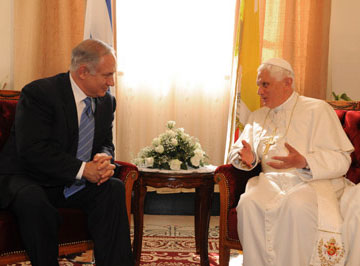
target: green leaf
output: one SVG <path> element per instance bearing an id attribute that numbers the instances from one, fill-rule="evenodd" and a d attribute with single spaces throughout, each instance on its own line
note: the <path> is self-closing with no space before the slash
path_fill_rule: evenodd
<path id="1" fill-rule="evenodd" d="M 353 100 L 349 97 L 348 97 L 346 93 L 342 93 L 340 97 L 342 100 L 348 101 L 352 101 Z"/>
<path id="2" fill-rule="evenodd" d="M 183 170 L 188 170 L 187 165 L 184 163 L 182 163 L 180 168 Z"/>
<path id="3" fill-rule="evenodd" d="M 339 96 L 337 95 L 333 92 L 332 93 L 333 96 L 335 101 L 338 101 L 339 100 Z"/>

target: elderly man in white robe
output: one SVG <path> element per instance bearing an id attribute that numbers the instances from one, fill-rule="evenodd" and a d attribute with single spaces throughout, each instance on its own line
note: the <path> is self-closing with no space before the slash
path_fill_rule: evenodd
<path id="1" fill-rule="evenodd" d="M 301 96 L 294 91 L 294 73 L 290 64 L 282 59 L 274 58 L 262 63 L 258 69 L 257 86 L 264 107 L 252 113 L 239 139 L 232 147 L 227 160 L 241 170 L 251 170 L 261 162 L 262 169 L 260 175 L 249 179 L 245 193 L 241 195 L 237 208 L 238 234 L 243 247 L 244 265 L 249 266 L 274 265 L 279 266 L 330 265 L 346 265 L 351 266 L 360 265 L 360 252 L 351 252 L 355 237 L 344 226 L 352 227 L 352 230 L 359 230 L 359 204 L 350 204 L 353 198 L 359 195 L 354 189 L 354 185 L 344 177 L 350 165 L 353 147 L 343 130 L 335 111 L 324 101 Z M 351 192 L 344 196 L 344 190 Z M 345 202 L 339 207 L 343 197 Z M 354 218 L 352 212 L 358 215 Z"/>

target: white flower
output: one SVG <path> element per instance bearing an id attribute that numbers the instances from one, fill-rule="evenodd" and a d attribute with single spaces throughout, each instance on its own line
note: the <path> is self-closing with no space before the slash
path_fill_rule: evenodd
<path id="1" fill-rule="evenodd" d="M 178 144 L 178 142 L 176 138 L 172 138 L 171 140 L 171 144 L 174 146 L 177 146 Z"/>
<path id="2" fill-rule="evenodd" d="M 155 151 L 161 154 L 162 153 L 164 152 L 164 147 L 162 145 L 158 145 L 160 146 L 155 147 Z"/>
<path id="3" fill-rule="evenodd" d="M 181 163 L 182 163 L 181 161 L 177 159 L 172 159 L 174 160 L 170 160 L 170 169 L 173 170 L 180 170 Z"/>
<path id="4" fill-rule="evenodd" d="M 154 163 L 154 158 L 152 157 L 147 157 L 149 158 L 145 158 L 145 167 L 152 167 Z"/>
<path id="5" fill-rule="evenodd" d="M 198 148 L 194 151 L 195 156 L 200 157 L 198 158 L 202 159 L 204 155 L 204 151 Z"/>
<path id="6" fill-rule="evenodd" d="M 168 121 L 166 125 L 166 127 L 170 129 L 174 128 L 174 127 L 176 123 L 175 121 Z"/>
<path id="7" fill-rule="evenodd" d="M 140 157 L 144 158 L 147 157 L 148 152 L 149 153 L 151 153 L 152 149 L 152 148 L 148 146 L 146 147 L 145 147 L 140 151 L 139 156 Z"/>
<path id="8" fill-rule="evenodd" d="M 196 155 L 192 157 L 191 158 L 190 160 L 192 165 L 196 167 L 197 167 L 201 164 L 200 163 L 201 160 L 199 156 Z"/>
<path id="9" fill-rule="evenodd" d="M 201 151 L 201 144 L 198 142 L 196 142 L 195 145 L 195 149 L 200 149 Z"/>
<path id="10" fill-rule="evenodd" d="M 176 132 L 175 132 L 171 130 L 167 130 L 165 133 L 165 136 L 168 137 L 172 138 L 176 136 Z"/>
<path id="11" fill-rule="evenodd" d="M 201 146 L 197 138 L 193 137 L 186 133 L 183 128 L 175 128 L 175 121 L 168 121 L 166 125 L 167 127 L 165 132 L 160 134 L 160 135 L 152 140 L 152 144 L 150 146 L 144 147 L 133 161 L 137 165 L 143 167 L 154 167 L 155 165 L 161 169 L 170 169 L 175 170 L 186 169 L 190 166 L 197 167 L 206 164 L 205 159 L 207 157 L 206 153 L 202 150 Z M 181 160 L 177 158 L 183 158 Z"/>
<path id="12" fill-rule="evenodd" d="M 160 138 L 154 138 L 152 142 L 152 145 L 156 147 L 157 146 L 160 144 Z"/>
<path id="13" fill-rule="evenodd" d="M 198 142 L 196 138 L 192 137 L 190 137 L 190 142 L 195 148 L 199 148 L 197 146 Z"/>
<path id="14" fill-rule="evenodd" d="M 133 162 L 134 164 L 139 165 L 139 166 L 144 164 L 144 159 L 140 157 L 136 158 L 133 160 Z"/>
<path id="15" fill-rule="evenodd" d="M 181 137 L 184 142 L 189 142 L 191 138 L 190 135 L 189 135 L 186 133 L 182 134 L 181 133 Z"/>

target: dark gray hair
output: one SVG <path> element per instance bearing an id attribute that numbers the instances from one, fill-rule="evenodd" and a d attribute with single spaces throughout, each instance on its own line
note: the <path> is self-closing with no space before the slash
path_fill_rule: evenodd
<path id="1" fill-rule="evenodd" d="M 91 74 L 95 74 L 97 66 L 99 62 L 101 57 L 109 54 L 113 54 L 115 58 L 115 52 L 113 48 L 107 44 L 99 40 L 93 39 L 88 39 L 83 41 L 74 48 L 73 47 L 71 58 L 70 71 L 75 71 L 81 66 L 79 65 L 85 64 L 89 70 Z"/>

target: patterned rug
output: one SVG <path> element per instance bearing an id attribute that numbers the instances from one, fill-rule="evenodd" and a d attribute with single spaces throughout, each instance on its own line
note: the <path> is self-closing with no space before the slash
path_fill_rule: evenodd
<path id="1" fill-rule="evenodd" d="M 147 266 L 164 265 L 179 266 L 188 265 L 190 266 L 195 265 L 199 265 L 200 261 L 200 256 L 195 251 L 195 243 L 194 230 L 193 226 L 171 225 L 163 225 L 149 224 L 145 227 L 144 234 L 141 261 L 141 265 Z M 209 250 L 208 248 L 210 265 L 218 265 L 218 225 L 209 229 Z"/>
<path id="2" fill-rule="evenodd" d="M 144 229 L 143 240 L 143 244 L 140 264 L 144 266 L 191 266 L 200 264 L 200 256 L 195 251 L 195 245 L 194 230 L 193 226 L 171 225 L 166 225 L 146 224 Z M 219 229 L 217 225 L 209 228 L 208 250 L 210 265 L 215 266 L 219 265 L 218 245 Z M 64 258 L 59 258 L 59 264 L 62 266 L 72 266 L 95 265 L 88 263 L 92 261 L 92 251 L 90 250 L 82 254 L 73 254 Z M 236 251 L 232 251 L 230 265 L 242 265 L 242 256 Z M 31 265 L 29 261 L 16 264 L 12 264 L 11 266 L 20 266 Z M 131 228 L 131 233 L 133 236 L 133 228 Z"/>
<path id="3" fill-rule="evenodd" d="M 143 246 L 141 258 L 141 265 L 147 266 L 164 265 L 172 265 L 176 266 L 185 265 L 199 265 L 200 261 L 200 256 L 194 252 L 195 250 L 195 242 L 193 237 L 175 237 L 171 236 L 161 237 L 156 237 L 146 236 L 143 241 Z M 211 238 L 213 239 L 209 239 L 209 255 L 210 265 L 218 265 L 218 254 L 216 249 L 218 244 L 217 239 Z"/>

